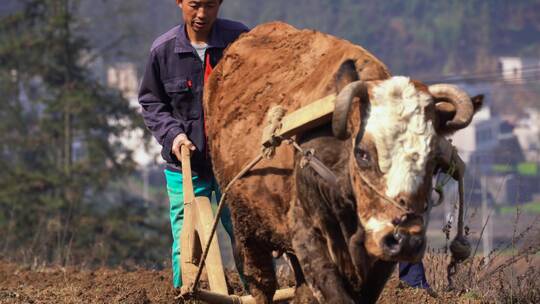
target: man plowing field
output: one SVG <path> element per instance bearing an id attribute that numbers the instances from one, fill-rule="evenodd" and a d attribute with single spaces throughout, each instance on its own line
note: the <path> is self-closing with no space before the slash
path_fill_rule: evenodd
<path id="1" fill-rule="evenodd" d="M 151 47 L 149 59 L 139 92 L 139 98 L 145 123 L 162 148 L 162 157 L 167 163 L 165 173 L 170 204 L 170 217 L 173 240 L 172 250 L 173 284 L 177 288 L 183 285 L 180 263 L 180 236 L 184 219 L 184 198 L 181 169 L 180 146 L 187 146 L 191 152 L 192 180 L 196 195 L 208 197 L 214 192 L 219 200 L 220 192 L 213 175 L 209 158 L 204 127 L 204 115 L 202 109 L 202 99 L 203 87 L 213 68 L 221 58 L 225 48 L 242 33 L 248 31 L 247 27 L 240 23 L 216 18 L 223 0 L 175 0 L 182 11 L 183 23 L 157 38 Z M 229 213 L 226 209 L 222 216 L 222 222 L 234 243 Z"/>

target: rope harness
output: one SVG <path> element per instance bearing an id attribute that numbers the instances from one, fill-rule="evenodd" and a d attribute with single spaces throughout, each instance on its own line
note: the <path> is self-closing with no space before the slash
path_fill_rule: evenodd
<path id="1" fill-rule="evenodd" d="M 241 178 L 263 159 L 270 159 L 275 155 L 276 149 L 284 141 L 290 145 L 302 155 L 299 166 L 302 168 L 309 166 L 328 183 L 333 186 L 338 186 L 338 178 L 333 172 L 316 157 L 314 149 L 304 150 L 293 138 L 283 138 L 277 134 L 281 126 L 281 121 L 286 112 L 281 106 L 274 106 L 267 112 L 267 123 L 268 127 L 263 132 L 262 150 L 255 158 L 245 165 L 241 171 L 229 182 L 222 193 L 213 223 L 210 235 L 199 262 L 198 269 L 193 285 L 178 297 L 183 298 L 193 296 L 197 292 L 204 264 L 208 254 L 212 240 L 215 234 L 224 205 L 224 202 L 228 192 L 237 180 Z M 463 232 L 463 175 L 459 179 L 459 213 L 457 234 L 450 247 L 452 254 L 452 258 L 451 262 L 448 266 L 448 280 L 451 285 L 451 276 L 455 274 L 456 264 L 466 259 L 470 254 L 470 246 L 464 237 Z M 405 221 L 407 216 L 414 213 L 409 209 L 397 202 L 380 191 L 364 176 L 360 175 L 362 182 L 372 191 L 381 198 L 405 213 L 396 225 L 395 234 L 400 225 Z M 456 163 L 452 160 L 450 163 L 450 167 L 446 173 L 448 176 L 443 182 L 436 185 L 433 190 L 439 195 L 437 202 L 431 206 L 437 206 L 441 204 L 444 198 L 443 187 L 448 183 L 450 179 L 456 172 Z M 458 157 L 457 152 L 453 146 L 451 158 Z"/>

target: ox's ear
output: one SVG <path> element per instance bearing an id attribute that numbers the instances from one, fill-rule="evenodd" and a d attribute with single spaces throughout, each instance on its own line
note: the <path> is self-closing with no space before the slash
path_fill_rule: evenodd
<path id="1" fill-rule="evenodd" d="M 334 84 L 336 92 L 340 92 L 346 85 L 352 82 L 359 80 L 359 76 L 355 66 L 355 62 L 351 59 L 346 59 L 341 65 L 336 73 L 334 78 L 335 82 Z"/>
<path id="2" fill-rule="evenodd" d="M 471 98 L 471 100 L 473 104 L 474 111 L 475 113 L 483 106 L 484 96 L 483 94 L 479 94 L 481 95 L 477 95 Z"/>
<path id="3" fill-rule="evenodd" d="M 349 135 L 347 131 L 347 123 L 353 98 L 358 95 L 358 85 L 353 87 L 353 83 L 359 83 L 359 76 L 355 65 L 355 61 L 348 59 L 341 64 L 334 77 L 334 83 L 336 94 L 337 94 L 336 103 L 332 118 L 332 127 L 334 136 L 340 139 L 346 139 Z"/>

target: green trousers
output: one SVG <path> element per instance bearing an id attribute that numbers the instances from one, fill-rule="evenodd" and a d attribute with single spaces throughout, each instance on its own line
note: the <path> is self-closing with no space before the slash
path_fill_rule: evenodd
<path id="1" fill-rule="evenodd" d="M 173 283 L 174 287 L 178 289 L 182 284 L 180 253 L 180 236 L 184 218 L 184 206 L 183 189 L 182 174 L 180 173 L 165 169 L 164 171 L 166 179 L 168 193 L 170 204 L 170 217 L 172 234 L 173 238 L 172 253 Z M 221 193 L 215 179 L 208 180 L 200 178 L 199 176 L 193 176 L 192 179 L 195 196 L 206 196 L 211 200 L 212 192 L 215 192 L 216 200 L 219 201 L 221 197 Z M 234 240 L 231 218 L 229 209 L 226 206 L 222 211 L 220 218 L 223 225 L 230 237 L 234 248 L 235 241 Z"/>

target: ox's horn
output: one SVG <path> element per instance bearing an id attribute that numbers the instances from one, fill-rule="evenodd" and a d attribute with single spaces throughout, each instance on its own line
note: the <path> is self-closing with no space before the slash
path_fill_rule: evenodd
<path id="1" fill-rule="evenodd" d="M 429 86 L 429 91 L 433 96 L 437 104 L 438 102 L 442 103 L 436 106 L 442 112 L 448 112 L 448 104 L 446 105 L 443 103 L 450 103 L 455 107 L 455 114 L 452 119 L 447 121 L 442 127 L 445 131 L 450 132 L 464 128 L 471 123 L 474 112 L 474 106 L 468 94 L 454 85 L 448 84 L 437 84 Z"/>
<path id="2" fill-rule="evenodd" d="M 336 99 L 335 106 L 332 119 L 332 128 L 334 136 L 340 139 L 345 139 L 347 136 L 347 124 L 349 116 L 352 103 L 355 97 L 360 97 L 361 100 L 367 98 L 367 84 L 363 81 L 356 81 L 351 83 L 344 87 L 338 95 Z"/>

